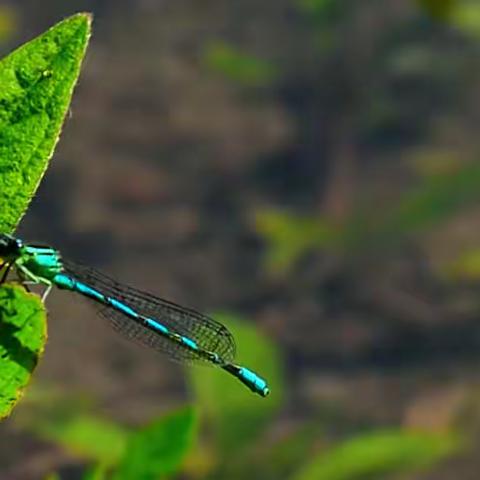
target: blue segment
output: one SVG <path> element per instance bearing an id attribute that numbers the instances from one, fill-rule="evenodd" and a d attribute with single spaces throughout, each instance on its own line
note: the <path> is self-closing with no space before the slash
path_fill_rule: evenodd
<path id="1" fill-rule="evenodd" d="M 75 286 L 73 288 L 80 293 L 85 295 L 96 300 L 98 300 L 103 303 L 107 299 L 104 295 L 99 292 L 80 282 L 75 282 Z"/>
<path id="2" fill-rule="evenodd" d="M 198 349 L 198 347 L 197 343 L 187 337 L 183 336 L 181 337 L 183 342 L 183 343 L 190 347 L 191 349 L 196 350 Z"/>
<path id="3" fill-rule="evenodd" d="M 269 390 L 266 383 L 263 379 L 253 372 L 245 367 L 240 367 L 239 373 L 240 379 L 242 379 L 256 392 L 263 396 L 267 396 L 269 394 Z"/>
<path id="4" fill-rule="evenodd" d="M 70 290 L 73 290 L 75 286 L 76 282 L 76 281 L 69 276 L 64 274 L 57 274 L 53 279 L 53 281 L 57 287 Z"/>
<path id="5" fill-rule="evenodd" d="M 147 318 L 146 317 L 145 321 L 148 325 L 161 332 L 164 334 L 168 334 L 169 333 L 169 329 L 161 324 L 151 319 Z"/>
<path id="6" fill-rule="evenodd" d="M 53 281 L 57 287 L 73 291 L 76 291 L 89 297 L 99 301 L 105 304 L 105 296 L 96 290 L 91 288 L 67 275 L 63 274 L 57 274 L 53 279 Z"/>
<path id="7" fill-rule="evenodd" d="M 123 303 L 112 298 L 107 298 L 108 303 L 113 307 L 116 309 L 129 316 L 132 317 L 138 318 L 138 313 L 134 311 L 134 310 Z"/>

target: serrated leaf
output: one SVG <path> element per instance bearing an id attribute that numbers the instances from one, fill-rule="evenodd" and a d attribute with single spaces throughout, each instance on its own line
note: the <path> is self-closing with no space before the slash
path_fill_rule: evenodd
<path id="1" fill-rule="evenodd" d="M 399 431 L 382 431 L 363 435 L 348 441 L 332 449 L 305 466 L 298 474 L 294 475 L 292 480 L 355 480 L 361 478 L 383 478 L 388 474 L 413 471 L 427 467 L 457 450 L 459 446 L 458 439 L 452 435 L 438 435 Z"/>
<path id="2" fill-rule="evenodd" d="M 28 293 L 20 286 L 7 284 L 0 287 L 0 419 L 6 417 L 20 398 L 27 384 L 40 356 L 43 351 L 46 338 L 46 317 L 44 307 L 38 296 Z"/>
<path id="3" fill-rule="evenodd" d="M 41 180 L 60 134 L 62 123 L 69 106 L 73 88 L 76 82 L 90 33 L 91 17 L 87 14 L 77 14 L 59 23 L 42 35 L 24 45 L 0 61 L 0 232 L 12 232 L 24 213 Z"/>
<path id="4" fill-rule="evenodd" d="M 144 428 L 131 434 L 126 446 L 125 453 L 113 475 L 113 480 L 157 480 L 163 476 L 170 475 L 178 471 L 186 455 L 192 446 L 197 423 L 196 412 L 189 407 L 163 417 Z"/>
<path id="5" fill-rule="evenodd" d="M 262 398 L 254 394 L 234 378 L 220 369 L 192 368 L 189 373 L 195 396 L 204 412 L 211 423 L 216 437 L 216 442 L 219 448 L 223 449 L 224 453 L 233 451 L 237 452 L 242 448 L 253 443 L 263 430 L 281 405 L 284 397 L 282 366 L 279 353 L 271 341 L 259 333 L 257 329 L 253 326 L 235 316 L 226 314 L 218 314 L 214 317 L 228 327 L 231 331 L 236 341 L 238 353 L 238 362 L 255 371 L 267 381 L 271 392 L 268 397 Z"/>

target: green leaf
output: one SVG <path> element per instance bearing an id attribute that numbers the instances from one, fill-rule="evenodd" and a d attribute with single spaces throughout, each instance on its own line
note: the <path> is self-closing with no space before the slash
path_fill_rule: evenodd
<path id="1" fill-rule="evenodd" d="M 6 417 L 20 398 L 27 384 L 40 356 L 43 351 L 46 338 L 46 317 L 43 305 L 38 296 L 28 293 L 20 286 L 6 284 L 0 287 L 0 419 Z"/>
<path id="2" fill-rule="evenodd" d="M 457 450 L 460 444 L 457 438 L 452 435 L 438 435 L 398 431 L 384 431 L 366 434 L 348 441 L 320 456 L 295 475 L 292 480 L 355 480 L 361 478 L 381 478 L 385 475 L 400 472 L 409 472 L 426 468 Z"/>
<path id="3" fill-rule="evenodd" d="M 44 439 L 55 442 L 77 455 L 100 462 L 104 465 L 111 465 L 116 463 L 120 458 L 124 452 L 128 437 L 128 433 L 121 427 L 112 422 L 84 414 L 71 418 L 59 419 L 43 421 L 42 418 L 31 427 L 38 435 Z"/>
<path id="4" fill-rule="evenodd" d="M 46 168 L 60 134 L 62 123 L 69 106 L 73 88 L 79 74 L 81 61 L 84 55 L 90 33 L 91 17 L 87 14 L 77 14 L 61 22 L 45 33 L 16 50 L 0 62 L 0 232 L 12 232 L 20 220 L 37 188 Z"/>
<path id="5" fill-rule="evenodd" d="M 237 453 L 242 448 L 251 444 L 259 436 L 283 402 L 284 392 L 282 381 L 283 377 L 279 353 L 271 341 L 259 333 L 255 327 L 250 325 L 236 317 L 226 314 L 218 314 L 214 317 L 228 327 L 231 331 L 236 341 L 238 352 L 238 362 L 255 371 L 267 381 L 271 391 L 268 397 L 262 398 L 252 393 L 236 379 L 220 369 L 210 368 L 192 368 L 189 373 L 195 396 L 212 427 L 218 447 L 223 450 L 225 455 L 233 451 Z"/>
<path id="6" fill-rule="evenodd" d="M 272 64 L 250 55 L 240 52 L 235 48 L 223 42 L 215 42 L 206 46 L 203 56 L 204 63 L 212 70 L 221 74 L 229 79 L 248 86 L 256 86 L 268 84 L 275 78 L 276 72 Z"/>
<path id="7" fill-rule="evenodd" d="M 170 475 L 178 471 L 185 457 L 192 445 L 196 430 L 197 420 L 196 413 L 190 406 L 159 419 L 148 426 L 132 434 L 127 443 L 125 454 L 121 460 L 116 471 L 113 476 L 113 480 L 157 480 L 166 475 Z"/>

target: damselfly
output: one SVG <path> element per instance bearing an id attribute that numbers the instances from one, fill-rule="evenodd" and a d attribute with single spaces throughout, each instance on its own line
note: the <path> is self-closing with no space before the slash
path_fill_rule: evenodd
<path id="1" fill-rule="evenodd" d="M 196 311 L 121 284 L 92 268 L 79 265 L 63 259 L 58 251 L 50 247 L 28 244 L 17 238 L 6 234 L 0 234 L 0 270 L 3 274 L 0 283 L 4 282 L 11 268 L 15 268 L 19 277 L 23 284 L 42 284 L 47 287 L 42 299 L 45 299 L 53 286 L 78 293 L 93 300 L 99 307 L 98 311 L 100 316 L 107 319 L 118 332 L 129 338 L 166 354 L 169 358 L 182 362 L 211 364 L 221 368 L 234 376 L 254 392 L 264 397 L 268 395 L 269 390 L 265 381 L 252 371 L 233 362 L 235 354 L 235 344 L 232 335 L 224 325 Z"/>

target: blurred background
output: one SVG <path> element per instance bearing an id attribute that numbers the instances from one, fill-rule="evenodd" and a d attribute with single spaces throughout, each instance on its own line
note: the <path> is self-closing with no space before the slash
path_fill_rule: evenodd
<path id="1" fill-rule="evenodd" d="M 235 331 L 240 361 L 269 379 L 273 391 L 268 399 L 256 397 L 223 373 L 201 368 L 187 370 L 116 336 L 84 300 L 60 291 L 49 296 L 49 343 L 24 400 L 0 429 L 0 478 L 18 480 L 44 478 L 81 479 L 93 465 L 108 463 L 125 434 L 190 404 L 199 418 L 193 442 L 181 464 L 168 476 L 183 479 L 261 480 L 477 479 L 480 466 L 480 153 L 480 4 L 474 0 L 241 0 L 72 0 L 14 0 L 0 3 L 0 54 L 5 54 L 78 10 L 94 12 L 93 35 L 64 131 L 50 167 L 17 234 L 23 238 L 56 246 L 68 257 L 94 266 L 130 284 L 214 315 Z"/>

